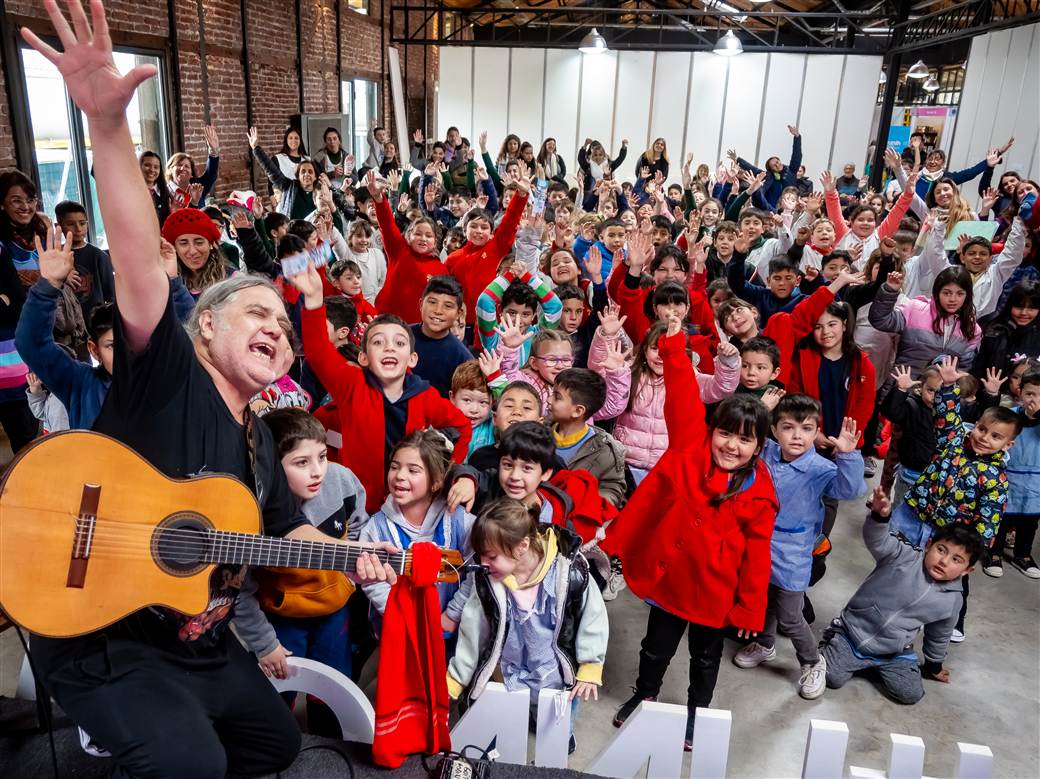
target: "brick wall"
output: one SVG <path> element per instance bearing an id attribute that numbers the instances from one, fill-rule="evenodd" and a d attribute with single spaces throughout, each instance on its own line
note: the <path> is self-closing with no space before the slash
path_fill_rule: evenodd
<path id="1" fill-rule="evenodd" d="M 241 0 L 202 0 L 205 58 L 201 55 L 198 0 L 107 0 L 105 5 L 114 44 L 164 51 L 168 65 L 172 64 L 172 47 L 169 37 L 169 2 L 175 9 L 184 140 L 183 149 L 200 160 L 206 153 L 202 130 L 208 115 L 221 137 L 221 164 L 217 190 L 219 194 L 250 186 L 245 75 L 242 59 L 243 27 Z M 386 61 L 381 48 L 389 43 L 389 1 L 370 0 L 369 15 L 356 13 L 341 0 L 339 17 L 340 48 L 337 56 L 337 0 L 301 0 L 303 110 L 316 113 L 338 112 L 340 97 L 337 61 L 343 78 L 364 77 L 381 83 L 382 123 L 392 128 L 393 118 L 389 78 L 383 71 Z M 248 29 L 249 69 L 252 115 L 265 148 L 278 147 L 291 115 L 301 111 L 299 67 L 296 56 L 297 17 L 295 0 L 245 0 Z M 400 46 L 409 128 L 424 127 L 434 101 L 433 86 L 437 71 L 437 51 L 431 47 L 426 53 L 426 70 L 423 66 L 423 46 Z M 39 0 L 7 0 L 5 25 L 27 26 L 42 35 L 54 35 Z M 15 145 L 4 83 L 5 74 L 0 72 L 0 169 L 15 165 Z M 178 148 L 172 78 L 168 67 L 166 91 L 170 98 L 170 125 L 174 148 Z M 261 170 L 253 171 L 258 190 L 267 189 Z M 203 72 L 209 88 L 204 89 Z"/>

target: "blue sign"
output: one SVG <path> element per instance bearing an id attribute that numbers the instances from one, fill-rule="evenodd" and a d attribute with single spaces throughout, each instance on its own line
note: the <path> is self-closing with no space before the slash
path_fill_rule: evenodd
<path id="1" fill-rule="evenodd" d="M 889 130 L 888 141 L 888 147 L 893 149 L 896 153 L 900 153 L 908 146 L 911 133 L 911 127 L 899 125 L 892 125 Z"/>

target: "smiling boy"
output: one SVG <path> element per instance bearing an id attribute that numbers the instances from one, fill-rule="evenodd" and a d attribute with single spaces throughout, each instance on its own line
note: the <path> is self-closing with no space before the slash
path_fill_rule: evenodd
<path id="1" fill-rule="evenodd" d="M 417 360 L 414 369 L 415 374 L 429 382 L 443 397 L 447 397 L 451 389 L 452 375 L 457 367 L 471 359 L 472 355 L 452 332 L 452 327 L 457 319 L 463 303 L 463 293 L 460 284 L 452 275 L 433 276 L 428 282 L 421 299 L 420 310 L 421 322 L 411 326 Z"/>

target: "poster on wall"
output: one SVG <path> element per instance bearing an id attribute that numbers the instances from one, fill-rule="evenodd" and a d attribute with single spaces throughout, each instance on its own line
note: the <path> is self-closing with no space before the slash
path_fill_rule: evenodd
<path id="1" fill-rule="evenodd" d="M 896 125 L 891 125 L 889 131 L 887 145 L 897 153 L 901 153 L 909 144 L 909 139 L 911 132 L 910 126 Z"/>

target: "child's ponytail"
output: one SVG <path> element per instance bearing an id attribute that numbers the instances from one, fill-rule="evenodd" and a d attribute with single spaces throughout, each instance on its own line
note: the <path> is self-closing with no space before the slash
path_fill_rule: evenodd
<path id="1" fill-rule="evenodd" d="M 732 471 L 727 490 L 723 493 L 713 496 L 710 500 L 711 506 L 717 506 L 741 492 L 747 480 L 754 472 L 760 452 L 766 440 L 769 429 L 769 415 L 763 403 L 756 397 L 749 395 L 733 395 L 723 400 L 716 409 L 710 424 L 712 430 L 718 429 L 738 435 L 753 436 L 757 442 L 757 448 L 755 453 L 746 464 Z"/>
<path id="2" fill-rule="evenodd" d="M 530 540 L 531 548 L 541 555 L 543 551 L 539 516 L 540 510 L 537 506 L 527 507 L 522 503 L 510 498 L 500 498 L 487 504 L 475 521 L 471 531 L 470 539 L 472 548 L 477 559 L 492 551 L 512 555 L 512 551 L 526 539 Z"/>

